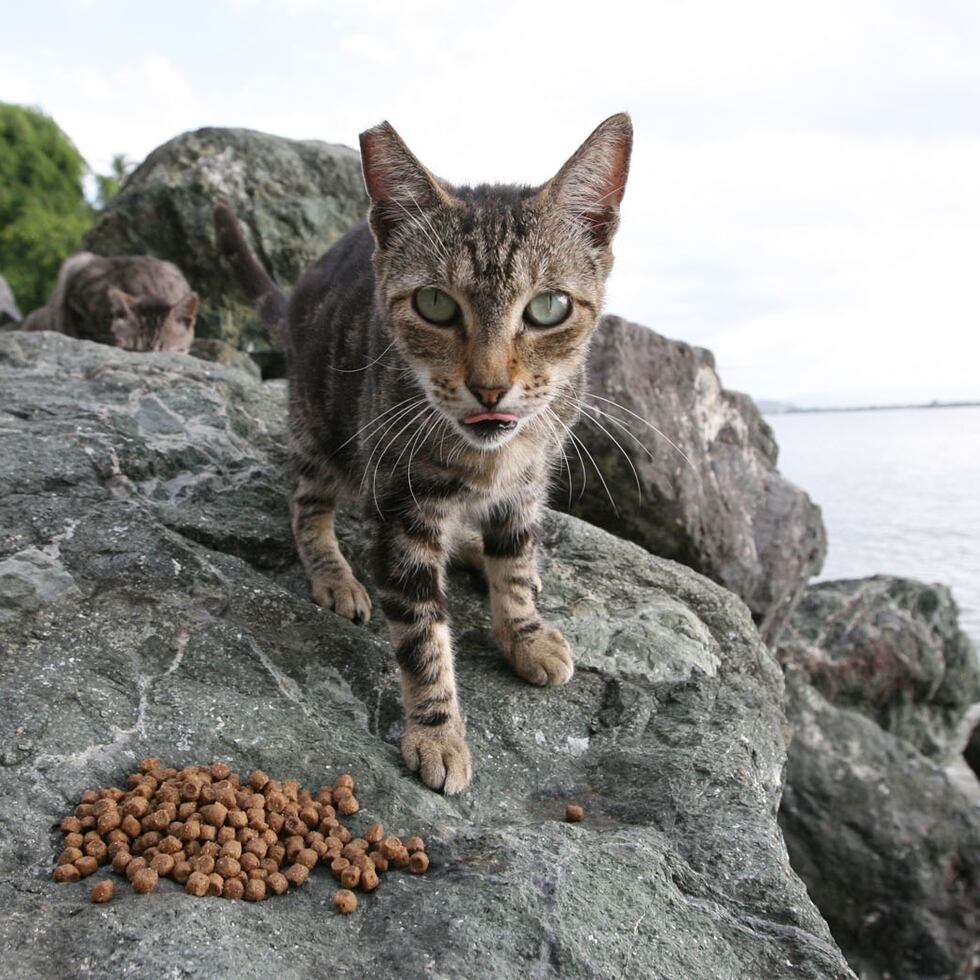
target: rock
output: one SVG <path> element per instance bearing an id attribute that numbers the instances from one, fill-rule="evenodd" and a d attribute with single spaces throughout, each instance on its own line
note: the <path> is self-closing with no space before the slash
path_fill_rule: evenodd
<path id="1" fill-rule="evenodd" d="M 218 338 L 254 355 L 272 373 L 283 373 L 278 343 L 254 313 L 216 252 L 211 214 L 213 205 L 221 199 L 231 206 L 241 221 L 250 244 L 278 283 L 288 286 L 351 225 L 365 216 L 367 207 L 358 154 L 349 148 L 313 140 L 295 141 L 245 129 L 206 128 L 180 135 L 154 150 L 131 175 L 85 237 L 84 247 L 101 255 L 151 254 L 177 263 L 201 298 L 196 325 L 197 336 Z"/>
<path id="2" fill-rule="evenodd" d="M 820 571 L 826 551 L 826 536 L 819 508 L 776 470 L 778 451 L 773 433 L 748 396 L 723 389 L 710 352 L 659 336 L 649 328 L 607 315 L 596 332 L 589 364 L 590 410 L 575 429 L 588 451 L 581 466 L 575 450 L 568 450 L 573 486 L 569 494 L 567 475 L 552 497 L 554 505 L 637 543 L 655 554 L 682 562 L 735 592 L 747 603 L 767 644 L 774 645 L 808 579 Z M 603 473 L 610 493 L 605 493 L 588 455 Z M 579 468 L 590 471 L 584 493 Z"/>
<path id="3" fill-rule="evenodd" d="M 923 754 L 945 761 L 962 752 L 968 731 L 964 726 L 970 707 L 980 700 L 980 667 L 971 641 L 959 627 L 957 608 L 948 587 L 886 576 L 878 576 L 856 580 L 823 582 L 807 588 L 780 643 L 778 654 L 782 662 L 798 666 L 830 703 L 862 712 L 887 731 L 910 742 Z"/>
<path id="4" fill-rule="evenodd" d="M 5 327 L 12 324 L 17 325 L 22 321 L 23 317 L 17 305 L 12 291 L 5 279 L 0 275 L 0 328 Z"/>
<path id="5" fill-rule="evenodd" d="M 507 669 L 491 643 L 485 599 L 463 578 L 453 581 L 452 606 L 459 651 L 458 674 L 476 765 L 473 787 L 459 798 L 433 794 L 404 769 L 397 746 L 401 723 L 397 676 L 382 622 L 360 628 L 312 605 L 289 539 L 283 454 L 284 385 L 177 354 L 139 355 L 46 333 L 0 336 L 0 393 L 5 449 L 0 455 L 0 558 L 54 547 L 76 587 L 0 627 L 0 735 L 5 747 L 0 813 L 0 952 L 9 975 L 122 975 L 270 975 L 303 976 L 330 970 L 339 976 L 846 978 L 853 977 L 789 864 L 775 816 L 786 749 L 781 673 L 736 597 L 692 572 L 567 516 L 549 514 L 543 528 L 544 609 L 578 650 L 578 672 L 566 687 L 544 690 L 524 685 Z M 108 906 L 92 905 L 84 887 L 49 880 L 59 838 L 54 824 L 86 787 L 116 783 L 148 753 L 180 764 L 217 758 L 317 785 L 345 770 L 354 773 L 362 806 L 355 827 L 380 819 L 394 832 L 419 832 L 428 839 L 432 865 L 426 876 L 393 875 L 348 918 L 331 912 L 335 883 L 317 868 L 305 888 L 259 905 L 194 900 L 166 880 L 151 896 L 136 896 L 125 882 Z M 366 560 L 358 516 L 346 513 L 338 526 L 344 546 L 362 576 Z M 568 802 L 586 808 L 582 823 L 562 822 Z"/>
<path id="6" fill-rule="evenodd" d="M 963 754 L 966 762 L 970 769 L 980 778 L 980 724 L 977 724 L 973 729 L 968 740 Z"/>
<path id="7" fill-rule="evenodd" d="M 980 812 L 953 786 L 942 768 L 859 712 L 832 705 L 807 682 L 801 668 L 791 667 L 787 674 L 788 714 L 795 732 L 789 755 L 786 786 L 779 815 L 794 868 L 806 882 L 809 894 L 826 917 L 849 962 L 860 976 L 928 979 L 976 976 L 980 965 Z"/>
<path id="8" fill-rule="evenodd" d="M 188 352 L 191 356 L 241 370 L 257 379 L 261 378 L 261 371 L 256 361 L 248 354 L 217 338 L 196 338 Z"/>

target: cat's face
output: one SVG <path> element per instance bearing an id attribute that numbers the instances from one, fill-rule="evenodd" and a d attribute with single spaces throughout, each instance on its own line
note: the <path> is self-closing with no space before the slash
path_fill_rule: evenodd
<path id="1" fill-rule="evenodd" d="M 610 247 L 627 174 L 631 137 L 628 116 L 614 116 L 599 127 L 552 181 L 538 189 L 507 187 L 449 188 L 426 171 L 386 123 L 361 136 L 365 175 L 372 202 L 371 222 L 377 242 L 375 261 L 381 302 L 387 311 L 396 343 L 416 375 L 431 407 L 472 445 L 491 450 L 506 444 L 539 415 L 563 437 L 558 420 L 549 414 L 549 404 L 581 370 L 602 303 L 605 281 L 613 262 Z"/>
<path id="2" fill-rule="evenodd" d="M 169 351 L 187 353 L 194 339 L 194 327 L 198 299 L 196 293 L 189 293 L 176 303 L 171 305 L 154 298 L 134 297 L 113 286 L 109 291 L 112 313 L 111 330 L 117 346 L 132 351 Z"/>

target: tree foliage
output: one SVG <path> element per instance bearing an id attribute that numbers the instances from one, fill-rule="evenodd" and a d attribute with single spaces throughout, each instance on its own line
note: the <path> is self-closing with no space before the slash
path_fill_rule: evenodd
<path id="1" fill-rule="evenodd" d="M 82 179 L 87 169 L 85 162 L 75 147 L 53 120 L 38 109 L 0 103 L 0 272 L 8 282 L 25 313 L 45 302 L 53 288 L 61 261 L 79 246 L 82 236 L 93 220 L 93 211 L 84 198 Z"/>

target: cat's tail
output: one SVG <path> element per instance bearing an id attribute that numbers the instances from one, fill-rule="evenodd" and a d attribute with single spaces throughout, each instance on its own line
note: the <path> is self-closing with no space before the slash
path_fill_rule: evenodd
<path id="1" fill-rule="evenodd" d="M 236 217 L 227 205 L 220 203 L 213 208 L 213 218 L 218 248 L 231 266 L 240 285 L 248 299 L 252 302 L 263 321 L 272 329 L 277 329 L 285 314 L 287 303 L 287 294 L 276 285 L 248 246 Z"/>

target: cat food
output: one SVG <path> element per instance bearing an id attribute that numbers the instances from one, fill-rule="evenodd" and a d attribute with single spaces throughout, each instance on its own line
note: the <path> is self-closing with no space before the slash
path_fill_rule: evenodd
<path id="1" fill-rule="evenodd" d="M 65 839 L 52 875 L 57 882 L 80 881 L 105 864 L 125 875 L 139 895 L 154 892 L 161 878 L 170 878 L 194 897 L 212 896 L 258 902 L 304 885 L 318 864 L 326 864 L 342 886 L 333 899 L 338 911 L 348 914 L 356 909 L 355 887 L 369 893 L 379 887 L 382 875 L 391 867 L 422 873 L 429 867 L 423 838 L 386 836 L 382 823 L 371 824 L 357 837 L 337 818 L 360 812 L 353 776 L 345 774 L 313 793 L 294 780 L 279 781 L 256 769 L 244 779 L 223 763 L 178 769 L 165 767 L 157 757 L 144 758 L 125 782 L 127 789 L 86 790 L 72 814 L 59 823 Z M 113 880 L 99 881 L 91 890 L 93 902 L 108 902 L 114 895 Z"/>
<path id="2" fill-rule="evenodd" d="M 96 903 L 104 903 L 110 901 L 114 894 L 114 883 L 111 879 L 101 881 L 97 883 L 92 887 L 91 894 L 92 901 Z"/>
<path id="3" fill-rule="evenodd" d="M 333 899 L 333 903 L 341 914 L 350 914 L 357 908 L 357 899 L 354 893 L 348 889 L 342 888 L 336 892 Z"/>
<path id="4" fill-rule="evenodd" d="M 565 813 L 565 820 L 568 822 L 582 822 L 584 815 L 584 811 L 582 807 L 578 805 L 567 805 Z"/>

